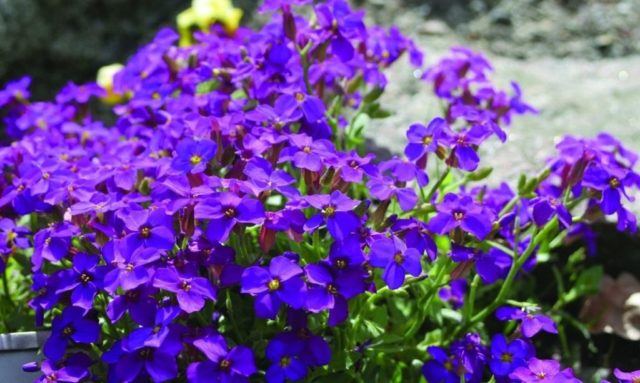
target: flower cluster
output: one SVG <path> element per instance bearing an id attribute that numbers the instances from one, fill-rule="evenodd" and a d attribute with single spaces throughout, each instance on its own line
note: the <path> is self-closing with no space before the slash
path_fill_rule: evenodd
<path id="1" fill-rule="evenodd" d="M 52 102 L 29 102 L 29 78 L 8 84 L 0 93 L 7 145 L 0 149 L 0 212 L 0 259 L 7 260 L 14 252 L 31 250 L 34 296 L 30 303 L 40 325 L 51 326 L 51 335 L 44 346 L 40 382 L 78 382 L 94 378 L 111 382 L 168 381 L 182 376 L 193 382 L 244 381 L 259 375 L 271 383 L 337 373 L 350 377 L 369 374 L 368 353 L 393 340 L 376 333 L 376 324 L 388 320 L 375 301 L 396 294 L 422 294 L 410 307 L 412 321 L 392 325 L 410 340 L 428 331 L 429 312 L 435 299 L 467 314 L 452 333 L 430 344 L 422 372 L 429 382 L 482 381 L 490 373 L 500 381 L 575 381 L 571 370 L 562 370 L 558 361 L 536 359 L 531 337 L 540 331 L 557 332 L 554 322 L 541 312 L 502 307 L 515 278 L 535 266 L 537 249 L 562 230 L 574 230 L 594 219 L 593 210 L 618 215 L 620 228 L 635 229 L 635 220 L 622 201 L 640 182 L 634 167 L 638 158 L 606 134 L 592 141 L 567 138 L 558 146 L 560 153 L 539 176 L 523 180 L 518 188 L 467 185 L 482 180 L 488 172 L 478 170 L 480 145 L 493 135 L 504 141 L 511 116 L 536 111 L 524 102 L 516 84 L 510 96 L 489 82 L 490 65 L 481 55 L 461 48 L 426 71 L 425 80 L 446 105 L 442 116 L 408 128 L 405 155 L 380 162 L 357 145 L 359 132 L 353 121 L 363 114 L 373 117 L 383 114 L 378 99 L 387 82 L 383 70 L 406 53 L 414 66 L 422 67 L 422 52 L 395 28 L 366 27 L 363 13 L 351 10 L 345 0 L 332 0 L 314 6 L 311 20 L 295 13 L 294 8 L 311 2 L 267 0 L 261 9 L 273 13 L 273 21 L 256 31 L 243 28 L 233 31 L 218 25 L 193 33 L 194 44 L 178 47 L 179 34 L 163 29 L 118 71 L 109 90 L 123 100 L 113 108 L 118 120 L 110 127 L 92 118 L 90 100 L 108 94 L 101 86 L 68 84 Z M 522 321 L 515 338 L 493 335 L 469 332 L 497 309 L 498 319 Z M 472 305 L 479 283 L 490 285 L 502 281 L 497 299 L 476 313 Z M 583 200 L 590 206 L 584 214 L 571 213 Z M 461 181 L 451 180 L 460 171 Z"/>

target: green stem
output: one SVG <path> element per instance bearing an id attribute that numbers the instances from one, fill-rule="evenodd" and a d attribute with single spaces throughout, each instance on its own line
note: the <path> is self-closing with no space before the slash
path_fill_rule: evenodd
<path id="1" fill-rule="evenodd" d="M 443 282 L 443 280 L 447 275 L 448 267 L 451 262 L 449 258 L 445 263 L 441 265 L 440 269 L 437 271 L 434 282 L 429 288 L 427 293 L 425 294 L 426 300 L 425 302 L 420 302 L 418 307 L 419 311 L 419 316 L 417 320 L 407 331 L 405 335 L 408 339 L 412 338 L 418 331 L 422 326 L 427 315 L 427 311 L 436 295 L 437 290 Z"/>
<path id="2" fill-rule="evenodd" d="M 306 90 L 309 95 L 313 94 L 313 90 L 309 78 L 309 69 L 310 67 L 308 58 L 308 54 L 312 45 L 310 41 L 306 46 L 299 51 L 302 67 L 303 65 L 303 73 L 304 81 L 306 86 Z"/>
<path id="3" fill-rule="evenodd" d="M 15 307 L 15 304 L 12 299 L 7 276 L 7 269 L 6 267 L 2 274 L 2 280 L 5 298 L 10 305 L 11 307 Z"/>
<path id="4" fill-rule="evenodd" d="M 475 298 L 477 290 L 480 280 L 479 274 L 476 274 L 473 279 L 471 285 L 469 295 L 466 307 L 465 305 L 464 316 L 466 319 L 472 316 L 474 312 L 474 308 Z"/>
<path id="5" fill-rule="evenodd" d="M 451 171 L 451 167 L 447 167 L 445 171 L 442 173 L 428 193 L 424 202 L 429 202 L 442 184 Z"/>

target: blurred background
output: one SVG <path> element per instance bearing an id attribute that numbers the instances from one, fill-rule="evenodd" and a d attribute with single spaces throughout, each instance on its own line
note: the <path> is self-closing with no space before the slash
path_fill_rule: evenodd
<path id="1" fill-rule="evenodd" d="M 466 45 L 487 54 L 496 67 L 495 81 L 507 88 L 511 79 L 521 83 L 527 100 L 540 110 L 540 115 L 517 119 L 511 131 L 510 140 L 501 150 L 495 150 L 485 163 L 499 167 L 499 178 L 539 169 L 553 147 L 554 138 L 563 133 L 593 135 L 600 131 L 612 132 L 635 150 L 640 150 L 640 0 L 352 0 L 352 4 L 367 9 L 369 21 L 388 26 L 395 24 L 406 34 L 414 38 L 427 55 L 428 62 L 433 63 L 453 45 Z M 51 98 L 66 81 L 84 82 L 93 80 L 97 69 L 106 64 L 125 61 L 140 45 L 149 40 L 161 26 L 174 26 L 176 14 L 190 6 L 190 0 L 0 0 L 0 84 L 26 74 L 34 77 L 32 88 L 36 99 Z M 438 113 L 426 86 L 415 79 L 421 73 L 414 73 L 406 63 L 401 63 L 390 70 L 390 83 L 386 98 L 386 107 L 396 113 L 390 119 L 374 121 L 369 133 L 373 140 L 385 137 L 379 144 L 393 151 L 399 151 L 404 145 L 404 132 L 408 124 L 430 118 Z M 258 2 L 253 0 L 234 0 L 235 4 L 245 9 L 245 22 L 257 23 L 255 9 Z"/>

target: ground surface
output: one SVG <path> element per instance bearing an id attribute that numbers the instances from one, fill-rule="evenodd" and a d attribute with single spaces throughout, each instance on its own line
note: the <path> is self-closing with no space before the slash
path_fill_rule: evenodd
<path id="1" fill-rule="evenodd" d="M 423 13 L 411 8 L 394 7 L 391 1 L 378 5 L 367 3 L 371 17 L 384 22 L 391 19 L 406 33 L 415 39 L 420 47 L 427 53 L 429 62 L 437 60 L 453 45 L 465 45 L 485 52 L 496 68 L 494 80 L 507 88 L 510 80 L 514 80 L 520 83 L 529 102 L 540 110 L 540 115 L 516 118 L 510 130 L 508 143 L 502 145 L 496 140 L 486 147 L 483 164 L 497 168 L 492 180 L 511 179 L 523 171 L 536 171 L 544 165 L 544 161 L 554 150 L 554 142 L 564 134 L 593 136 L 602 130 L 614 134 L 633 150 L 640 151 L 640 54 L 634 50 L 615 58 L 605 54 L 595 58 L 587 46 L 575 51 L 583 53 L 561 57 L 553 46 L 539 56 L 517 58 L 518 55 L 496 53 L 492 46 L 498 41 L 507 44 L 501 37 L 487 40 L 471 40 L 458 26 L 455 30 L 441 20 L 425 18 Z M 390 119 L 374 121 L 368 133 L 373 141 L 396 152 L 401 151 L 405 143 L 405 132 L 408 124 L 437 116 L 438 110 L 428 87 L 415 79 L 413 71 L 405 61 L 391 69 L 388 91 L 384 97 L 384 105 L 396 113 Z M 525 42 L 511 41 L 512 46 L 526 46 Z M 589 39 L 582 39 L 583 44 L 589 44 Z M 469 23 L 481 23 L 477 18 Z M 529 46 L 536 47 L 539 43 L 533 42 Z M 580 44 L 576 36 L 576 44 Z"/>

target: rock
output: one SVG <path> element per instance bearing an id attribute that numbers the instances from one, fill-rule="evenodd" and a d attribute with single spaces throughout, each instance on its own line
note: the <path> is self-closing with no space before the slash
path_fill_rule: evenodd
<path id="1" fill-rule="evenodd" d="M 440 20 L 428 20 L 421 24 L 418 29 L 417 32 L 421 34 L 428 35 L 442 35 L 446 34 L 451 33 L 451 30 L 446 23 Z"/>

